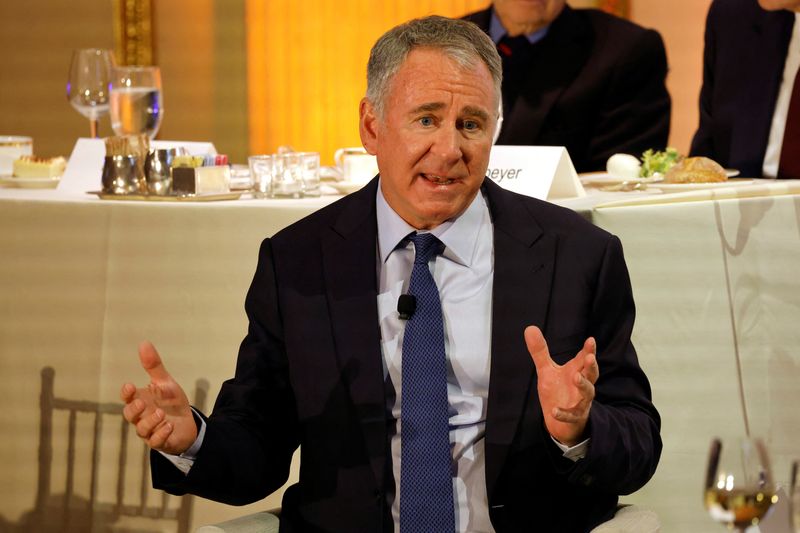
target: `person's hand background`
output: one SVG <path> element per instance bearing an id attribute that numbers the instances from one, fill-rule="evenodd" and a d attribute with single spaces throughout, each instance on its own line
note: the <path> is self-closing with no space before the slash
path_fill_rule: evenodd
<path id="1" fill-rule="evenodd" d="M 139 356 L 142 366 L 150 377 L 150 384 L 143 388 L 136 388 L 132 383 L 125 383 L 121 390 L 121 399 L 125 404 L 123 415 L 126 420 L 135 426 L 137 434 L 152 448 L 166 453 L 178 455 L 187 450 L 194 442 L 197 436 L 197 429 L 191 410 L 189 401 L 184 391 L 166 370 L 155 347 L 150 342 L 142 342 L 139 346 Z"/>
<path id="2" fill-rule="evenodd" d="M 585 439 L 584 433 L 595 394 L 594 383 L 598 380 L 599 372 L 596 357 L 596 344 L 593 338 L 587 339 L 578 354 L 564 365 L 558 365 L 551 359 L 548 347 L 540 329 L 535 326 L 528 326 L 524 333 L 526 344 L 535 365 L 538 377 L 538 393 L 546 427 L 551 436 L 566 446 L 573 446 Z"/>

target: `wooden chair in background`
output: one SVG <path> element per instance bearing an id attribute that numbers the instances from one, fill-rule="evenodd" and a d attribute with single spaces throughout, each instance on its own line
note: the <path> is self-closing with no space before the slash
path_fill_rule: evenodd
<path id="1" fill-rule="evenodd" d="M 35 508 L 23 520 L 22 526 L 32 531 L 43 532 L 101 531 L 128 532 L 164 531 L 165 526 L 178 533 L 188 533 L 191 519 L 193 501 L 191 496 L 182 496 L 177 506 L 168 504 L 175 497 L 161 492 L 160 501 L 152 503 L 147 500 L 160 497 L 151 495 L 149 468 L 149 449 L 143 442 L 139 451 L 129 450 L 128 440 L 131 426 L 122 417 L 123 404 L 57 398 L 54 393 L 54 368 L 46 367 L 41 370 L 39 461 L 38 479 Z M 88 497 L 76 495 L 76 447 L 79 415 L 90 417 L 93 421 Z M 53 492 L 54 430 L 54 414 L 59 410 L 67 413 L 66 455 L 65 459 L 66 481 L 63 493 Z M 100 482 L 101 468 L 109 465 L 100 461 L 103 437 L 105 429 L 119 432 L 119 446 L 116 463 L 114 494 L 101 493 Z M 140 453 L 141 465 L 137 494 L 126 496 L 126 478 L 128 459 L 135 453 Z M 194 404 L 198 409 L 204 409 L 209 385 L 205 379 L 196 381 Z M 124 517 L 135 517 L 134 525 L 126 526 Z M 104 479 L 110 473 L 103 471 Z"/>

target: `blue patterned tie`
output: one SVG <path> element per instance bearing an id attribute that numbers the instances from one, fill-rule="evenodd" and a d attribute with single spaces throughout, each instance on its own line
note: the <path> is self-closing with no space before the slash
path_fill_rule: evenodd
<path id="1" fill-rule="evenodd" d="M 402 356 L 400 522 L 400 533 L 451 533 L 455 528 L 452 470 L 452 460 L 449 437 L 449 421 L 447 391 L 447 373 L 444 343 L 444 330 L 441 304 L 437 287 L 428 266 L 429 259 L 442 251 L 441 242 L 430 233 L 418 234 L 408 237 L 415 244 L 415 259 L 409 284 L 409 293 L 416 297 L 416 309 L 405 327 Z"/>

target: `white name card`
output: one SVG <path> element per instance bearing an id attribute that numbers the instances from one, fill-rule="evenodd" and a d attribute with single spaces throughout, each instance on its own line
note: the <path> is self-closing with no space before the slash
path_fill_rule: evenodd
<path id="1" fill-rule="evenodd" d="M 105 155 L 105 143 L 104 139 L 80 138 L 76 143 L 71 154 L 65 171 L 58 185 L 58 190 L 76 193 L 83 193 L 93 191 L 98 191 L 102 189 L 102 172 Z M 151 141 L 151 149 L 165 149 L 181 147 L 185 149 L 187 153 L 192 155 L 217 154 L 214 144 L 207 142 L 173 141 Z"/>
<path id="2" fill-rule="evenodd" d="M 501 186 L 512 191 L 545 200 L 565 199 L 586 196 L 585 191 L 579 180 L 567 151 L 564 147 L 542 146 L 518 146 L 494 145 L 491 151 L 487 176 Z"/>

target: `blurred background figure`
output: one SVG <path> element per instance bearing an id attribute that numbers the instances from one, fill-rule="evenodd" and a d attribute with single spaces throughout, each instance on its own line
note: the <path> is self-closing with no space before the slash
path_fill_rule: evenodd
<path id="1" fill-rule="evenodd" d="M 671 102 L 665 84 L 667 61 L 663 41 L 658 33 L 595 9 L 572 9 L 562 0 L 543 0 L 539 2 L 516 0 L 496 0 L 488 9 L 465 16 L 487 32 L 497 45 L 503 61 L 503 95 L 504 121 L 497 143 L 517 145 L 565 145 L 578 172 L 604 169 L 608 157 L 618 152 L 640 155 L 647 148 L 664 149 L 669 134 Z"/>
<path id="2" fill-rule="evenodd" d="M 800 56 L 800 0 L 715 0 L 710 6 L 706 23 L 703 84 L 700 96 L 700 121 L 691 146 L 691 154 L 709 156 L 724 166 L 739 169 L 744 176 L 800 178 L 800 84 L 796 81 Z"/>

